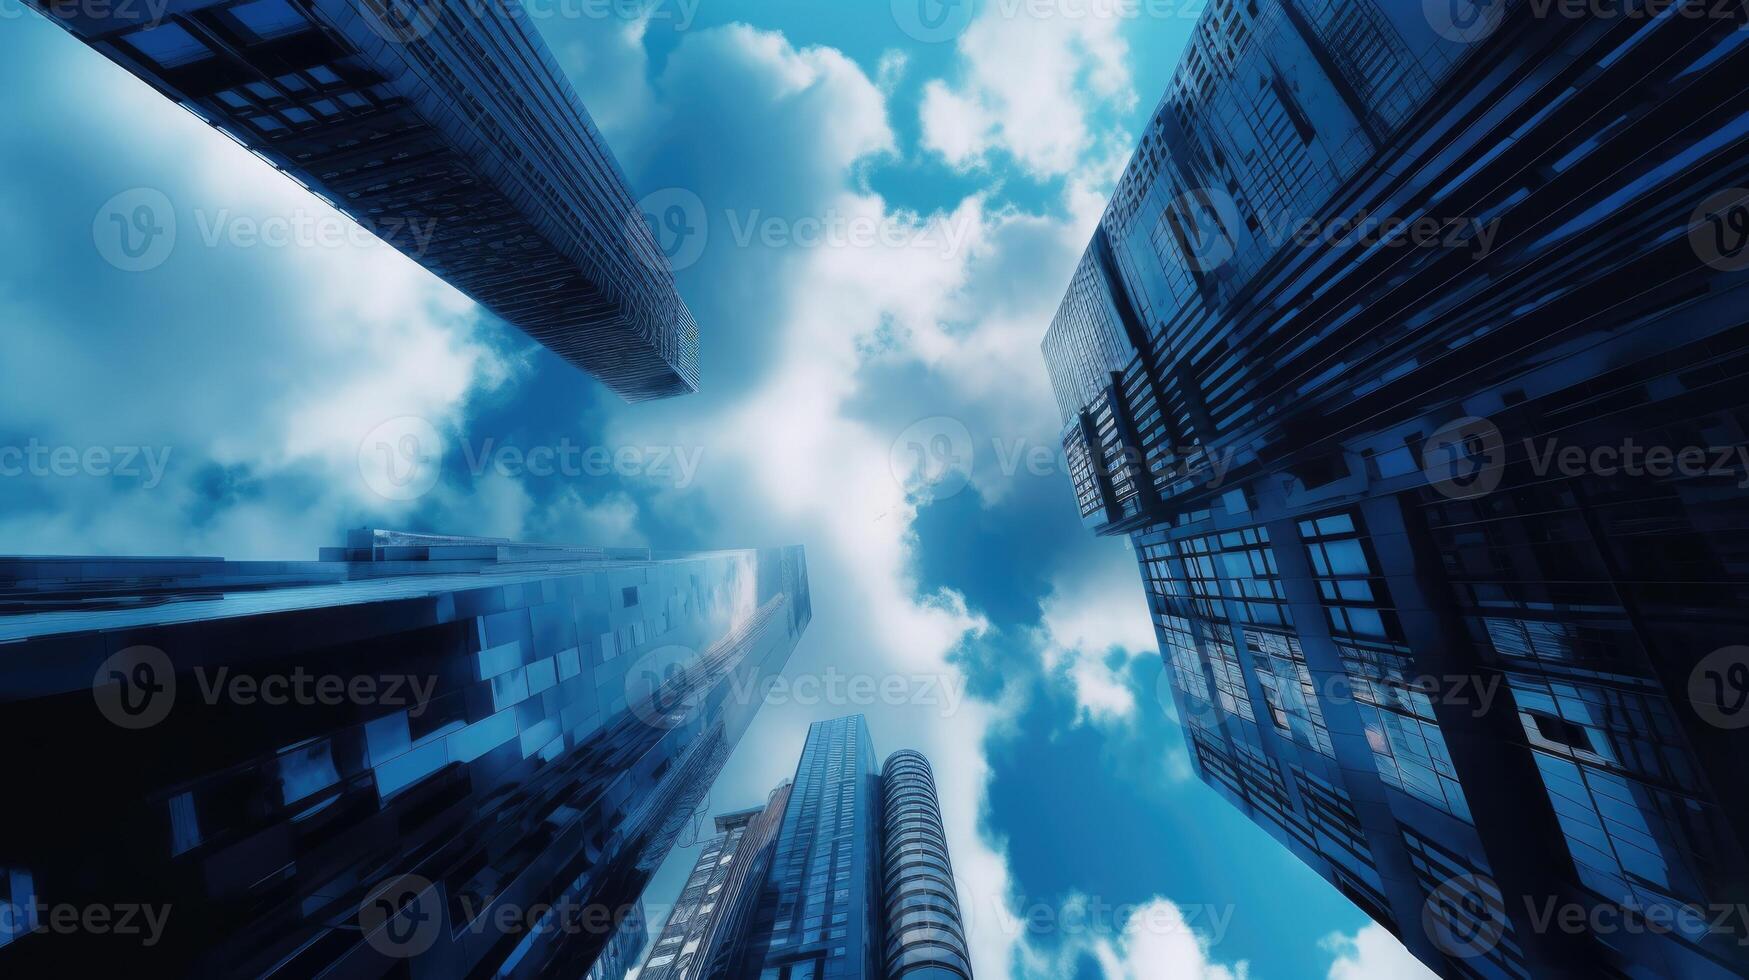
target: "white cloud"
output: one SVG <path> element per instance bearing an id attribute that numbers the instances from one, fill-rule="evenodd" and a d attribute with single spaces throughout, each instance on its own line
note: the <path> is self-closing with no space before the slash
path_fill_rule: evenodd
<path id="1" fill-rule="evenodd" d="M 1120 933 L 1114 935 L 1109 928 L 1076 931 L 1049 948 L 1028 944 L 1018 960 L 1020 980 L 1055 980 L 1076 974 L 1076 965 L 1086 957 L 1097 962 L 1104 980 L 1246 980 L 1249 966 L 1243 961 L 1230 965 L 1217 962 L 1212 954 L 1221 937 L 1194 926 L 1180 907 L 1168 899 L 1157 897 L 1135 909 Z M 1086 903 L 1084 896 L 1072 896 L 1064 905 L 1065 913 L 1074 912 L 1073 905 Z"/>
<path id="2" fill-rule="evenodd" d="M 244 244 L 226 231 L 256 221 L 344 229 L 351 222 L 203 123 L 45 22 L 29 17 L 7 37 L 21 52 L 10 69 L 35 79 L 0 104 L 8 131 L 33 133 L 3 153 L 22 173 L 78 162 L 80 180 L 0 189 L 0 209 L 36 221 L 38 232 L 0 238 L 0 367 L 0 414 L 33 439 L 64 446 L 166 446 L 173 454 L 162 485 L 147 490 L 98 479 L 60 479 L 6 508 L 0 534 L 20 550 L 226 554 L 231 557 L 308 557 L 346 524 L 394 520 L 411 509 L 376 496 L 359 474 L 360 445 L 376 425 L 401 416 L 421 416 L 442 432 L 459 426 L 471 398 L 499 387 L 518 372 L 527 341 L 511 338 L 458 292 L 384 244 Z M 105 266 L 92 242 L 91 222 L 105 196 L 139 186 L 154 188 L 170 199 L 178 220 L 175 247 L 162 267 L 138 274 Z"/>
<path id="3" fill-rule="evenodd" d="M 1113 103 L 1126 108 L 1135 102 L 1122 17 L 1107 14 L 1076 17 L 1034 16 L 1025 5 L 1011 11 L 1002 4 L 989 4 L 957 41 L 963 72 L 958 85 L 938 79 L 927 84 L 921 113 L 926 147 L 942 155 L 953 167 L 970 168 L 986 165 L 991 151 L 1004 151 L 1029 172 L 1038 177 L 1062 176 L 1077 169 L 1094 141 L 1091 114 L 1097 105 Z"/>
<path id="4" fill-rule="evenodd" d="M 1336 933 L 1325 938 L 1321 945 L 1337 957 L 1329 969 L 1328 980 L 1417 980 L 1421 978 L 1433 979 L 1436 975 L 1410 953 L 1397 938 L 1381 925 L 1374 923 L 1362 928 L 1353 936 Z"/>
<path id="5" fill-rule="evenodd" d="M 1122 722 L 1133 718 L 1139 702 L 1129 676 L 1128 665 L 1138 659 L 1157 658 L 1158 648 L 1133 554 L 1118 542 L 1101 549 L 1098 559 L 1087 566 L 1060 572 L 1042 606 L 1040 647 L 1047 676 L 1066 680 L 1072 689 L 1083 718 L 1098 723 Z"/>
<path id="6" fill-rule="evenodd" d="M 877 85 L 882 92 L 891 95 L 906 74 L 910 61 L 909 55 L 901 49 L 891 49 L 883 52 L 877 67 Z"/>

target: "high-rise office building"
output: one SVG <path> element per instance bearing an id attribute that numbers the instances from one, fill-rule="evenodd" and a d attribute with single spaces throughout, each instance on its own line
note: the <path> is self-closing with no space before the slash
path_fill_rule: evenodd
<path id="1" fill-rule="evenodd" d="M 736 947 L 734 939 L 744 930 L 771 861 L 773 843 L 784 816 L 791 787 L 787 783 L 773 792 L 764 806 L 716 817 L 716 836 L 706 842 L 662 932 L 648 952 L 638 980 L 694 980 L 725 975 Z"/>
<path id="2" fill-rule="evenodd" d="M 9 971 L 123 964 L 154 975 L 583 976 L 609 950 L 608 970 L 643 948 L 637 901 L 760 705 L 761 683 L 781 670 L 812 614 L 801 548 L 672 555 L 362 531 L 315 562 L 54 558 L 0 559 L 0 731 L 8 748 L 6 807 L 0 808 L 0 864 L 8 926 L 0 940 Z M 62 910 L 132 910 L 128 932 L 61 923 Z M 137 930 L 150 910 L 163 911 L 152 936 Z"/>
<path id="3" fill-rule="evenodd" d="M 607 145 L 518 0 L 471 3 L 389 0 L 197 0 L 172 4 L 81 5 L 29 0 L 44 15 L 542 344 L 632 402 L 681 395 L 697 389 L 698 328 L 677 290 L 670 264 Z M 146 214 L 147 224 L 166 227 L 171 216 Z"/>
<path id="4" fill-rule="evenodd" d="M 899 751 L 878 768 L 866 719 L 860 715 L 812 724 L 793 782 L 774 793 L 764 808 L 719 819 L 718 827 L 732 829 L 706 845 L 660 942 L 650 951 L 640 980 L 969 980 L 973 976 L 931 766 L 919 752 Z M 700 927 L 698 916 L 715 917 Z M 737 837 L 734 827 L 750 828 Z"/>
<path id="5" fill-rule="evenodd" d="M 1199 775 L 1445 976 L 1725 977 L 1749 972 L 1741 928 L 1717 913 L 1749 898 L 1749 760 L 1741 727 L 1749 723 L 1749 533 L 1742 364 L 1749 363 L 1749 99 L 1749 33 L 1741 5 L 1648 5 L 1635 16 L 1596 16 L 1562 4 L 1320 0 L 1211 3 L 1096 232 L 1044 343 L 1075 497 L 1089 529 L 1132 540 L 1166 666 L 1166 685 Z"/>
<path id="6" fill-rule="evenodd" d="M 812 724 L 802 752 L 769 869 L 738 958 L 740 965 L 731 975 L 773 980 L 873 980 L 881 975 L 880 843 L 880 773 L 866 719 L 860 715 Z"/>

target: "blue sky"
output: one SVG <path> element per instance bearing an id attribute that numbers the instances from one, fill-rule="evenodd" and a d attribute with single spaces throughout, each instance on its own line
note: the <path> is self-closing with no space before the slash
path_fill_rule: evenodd
<path id="1" fill-rule="evenodd" d="M 362 524 L 670 549 L 802 542 L 809 548 L 816 619 L 789 667 L 792 677 L 903 677 L 905 704 L 792 697 L 766 707 L 710 798 L 718 810 L 752 805 L 792 770 L 808 721 L 862 710 L 882 752 L 915 747 L 933 757 L 972 923 L 976 968 L 986 978 L 1345 977 L 1416 975 L 1400 946 L 1191 776 L 1181 736 L 1156 691 L 1161 671 L 1127 546 L 1084 534 L 1054 455 L 1058 420 L 1037 346 L 1136 134 L 1170 75 L 1193 18 L 1070 16 L 1082 6 L 990 0 L 939 41 L 907 35 L 903 4 L 806 0 L 662 0 L 640 17 L 596 16 L 586 0 L 542 0 L 529 8 L 642 196 L 686 205 L 705 230 L 679 278 L 702 329 L 704 391 L 688 399 L 629 408 L 396 253 L 363 240 L 301 190 L 33 14 L 0 10 L 0 251 L 0 445 L 153 450 L 162 472 L 38 472 L 0 479 L 0 550 L 25 553 L 190 553 L 303 559 Z M 173 249 L 148 271 L 118 269 L 95 220 L 118 194 L 161 193 L 177 219 Z M 410 500 L 386 499 L 358 447 L 410 417 L 429 425 L 445 445 L 430 490 Z M 524 465 L 470 466 L 483 453 L 573 445 L 628 453 L 612 473 L 546 474 Z M 970 475 L 922 494 L 905 446 L 941 435 Z M 664 869 L 650 899 L 668 901 L 692 856 L 681 850 Z M 822 229 L 873 229 L 877 241 L 821 244 Z M 1008 465 L 1038 447 L 1044 465 Z"/>

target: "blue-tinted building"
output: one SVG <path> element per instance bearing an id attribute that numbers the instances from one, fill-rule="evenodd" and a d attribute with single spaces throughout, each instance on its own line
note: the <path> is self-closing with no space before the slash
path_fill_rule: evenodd
<path id="1" fill-rule="evenodd" d="M 627 925 L 643 891 L 759 707 L 761 683 L 781 670 L 812 614 L 801 548 L 671 555 L 361 531 L 317 562 L 227 562 L 217 559 L 0 559 L 0 730 L 8 747 L 6 807 L 0 809 L 0 867 L 15 925 L 0 941 L 0 957 L 13 975 L 121 964 L 150 975 L 443 977 L 584 975 L 608 949 L 610 969 L 642 950 L 642 924 Z M 167 924 L 153 940 L 109 930 L 47 928 L 59 907 L 168 909 Z"/>
<path id="2" fill-rule="evenodd" d="M 1076 501 L 1089 530 L 1133 542 L 1166 667 L 1167 686 L 1200 776 L 1446 976 L 1726 977 L 1749 973 L 1749 936 L 1722 914 L 1749 899 L 1749 650 L 1749 502 L 1742 364 L 1749 363 L 1749 97 L 1745 11 L 1698 4 L 1634 5 L 1634 16 L 1568 16 L 1573 5 L 1359 0 L 1211 3 L 1106 212 L 1045 341 Z"/>
<path id="3" fill-rule="evenodd" d="M 30 0 L 46 16 L 501 317 L 631 401 L 669 397 L 697 390 L 698 328 L 676 289 L 672 270 L 612 154 L 519 2 L 385 2 L 381 0 L 195 0 L 165 4 L 70 4 Z"/>
<path id="4" fill-rule="evenodd" d="M 898 752 L 878 767 L 865 717 L 859 715 L 812 724 L 793 782 L 774 792 L 764 808 L 718 818 L 720 836 L 707 844 L 661 938 L 649 953 L 639 980 L 972 980 L 962 917 L 932 772 L 926 758 L 913 751 Z"/>
<path id="5" fill-rule="evenodd" d="M 884 929 L 882 963 L 888 980 L 970 980 L 972 973 L 958 889 L 953 871 L 932 768 L 927 758 L 915 750 L 902 750 L 888 757 L 882 768 L 882 902 Z"/>
<path id="6" fill-rule="evenodd" d="M 870 980 L 881 975 L 880 841 L 881 790 L 878 763 L 865 718 L 859 715 L 812 724 L 798 765 L 772 859 L 742 950 L 739 968 L 730 975 L 775 980 Z"/>
<path id="7" fill-rule="evenodd" d="M 638 980 L 690 980 L 726 976 L 733 963 L 738 938 L 745 932 L 770 866 L 776 838 L 785 816 L 791 785 L 786 783 L 773 792 L 764 806 L 715 817 L 716 836 L 706 842 L 663 929 L 644 960 Z"/>
<path id="8" fill-rule="evenodd" d="M 634 904 L 623 918 L 607 946 L 589 969 L 583 976 L 582 980 L 623 980 L 637 964 L 640 956 L 648 941 L 647 928 L 648 919 L 642 901 Z"/>

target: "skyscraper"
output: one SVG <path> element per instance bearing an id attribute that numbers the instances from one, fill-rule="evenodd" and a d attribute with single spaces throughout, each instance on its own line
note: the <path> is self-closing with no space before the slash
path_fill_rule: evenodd
<path id="1" fill-rule="evenodd" d="M 642 948 L 639 897 L 760 705 L 760 682 L 780 671 L 812 614 L 801 548 L 674 555 L 361 531 L 317 562 L 53 558 L 0 560 L 0 728 L 9 747 L 8 802 L 0 814 L 0 881 L 7 882 L 8 929 L 0 932 L 0 952 L 16 970 L 128 964 L 156 975 L 355 976 L 584 975 L 609 947 L 608 971 Z M 161 914 L 154 932 L 62 927 L 56 910 L 66 909 Z"/>
<path id="2" fill-rule="evenodd" d="M 1199 775 L 1445 976 L 1738 976 L 1749 970 L 1742 928 L 1719 914 L 1749 897 L 1749 754 L 1742 751 L 1749 687 L 1745 397 L 1735 369 L 1749 356 L 1749 169 L 1744 10 L 1681 3 L 1633 16 L 1593 16 L 1559 4 L 1286 0 L 1211 3 L 1099 226 L 1044 343 L 1076 502 L 1090 530 L 1132 540 L 1165 663 L 1169 696 Z"/>
<path id="3" fill-rule="evenodd" d="M 720 818 L 718 827 L 732 829 L 706 845 L 659 942 L 650 952 L 639 980 L 701 980 L 720 977 L 765 980 L 970 980 L 972 975 L 952 869 L 929 761 L 914 751 L 897 752 L 878 771 L 866 719 L 861 715 L 812 724 L 793 783 L 776 791 L 763 809 Z M 751 876 L 736 873 L 742 866 L 755 869 Z"/>
<path id="4" fill-rule="evenodd" d="M 196 0 L 187 3 L 78 5 L 29 0 L 44 15 L 369 230 L 631 402 L 686 394 L 697 389 L 698 328 L 676 289 L 672 268 L 608 147 L 518 0 L 459 3 L 389 0 Z M 115 215 L 145 233 L 168 225 L 170 215 Z"/>
<path id="5" fill-rule="evenodd" d="M 740 966 L 731 975 L 773 980 L 870 980 L 881 975 L 880 840 L 880 775 L 865 717 L 860 715 L 812 724 L 801 756 L 769 870 L 739 956 Z"/>
<path id="6" fill-rule="evenodd" d="M 773 843 L 784 816 L 791 786 L 787 783 L 773 792 L 764 806 L 716 817 L 717 835 L 706 843 L 660 936 L 649 950 L 638 980 L 685 980 L 726 975 L 735 947 L 735 938 L 744 930 L 771 862 Z"/>

